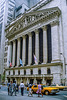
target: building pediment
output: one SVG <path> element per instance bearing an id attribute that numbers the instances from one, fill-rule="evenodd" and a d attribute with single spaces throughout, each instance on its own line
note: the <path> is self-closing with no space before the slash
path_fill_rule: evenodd
<path id="1" fill-rule="evenodd" d="M 20 32 L 21 31 L 23 31 L 29 28 L 30 27 L 34 26 L 35 25 L 41 21 L 44 20 L 44 21 L 49 20 L 49 18 L 53 17 L 54 16 L 55 17 L 60 15 L 60 9 L 58 7 L 54 7 L 54 8 L 45 9 L 37 11 L 35 11 L 23 14 L 22 16 L 14 21 L 8 26 L 6 28 L 6 37 L 8 38 L 13 35 Z"/>

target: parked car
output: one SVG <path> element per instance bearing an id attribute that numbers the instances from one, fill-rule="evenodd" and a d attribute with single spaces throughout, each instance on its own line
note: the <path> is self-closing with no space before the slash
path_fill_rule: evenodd
<path id="1" fill-rule="evenodd" d="M 59 90 L 59 89 L 55 87 L 50 87 L 45 85 L 42 85 L 41 84 L 42 88 L 41 92 L 46 95 L 51 94 L 55 94 L 60 91 Z M 34 85 L 31 87 L 33 92 L 34 92 L 35 94 L 38 89 L 38 85 Z M 29 87 L 26 89 L 29 90 Z"/>
<path id="2" fill-rule="evenodd" d="M 67 90 L 67 86 L 64 86 L 56 84 L 57 85 L 51 85 L 51 87 L 56 87 L 60 89 L 58 90 Z"/>

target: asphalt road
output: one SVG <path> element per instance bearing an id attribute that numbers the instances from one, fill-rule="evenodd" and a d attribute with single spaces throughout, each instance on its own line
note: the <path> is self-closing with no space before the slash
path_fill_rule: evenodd
<path id="1" fill-rule="evenodd" d="M 33 94 L 33 97 L 28 97 L 28 93 L 25 89 L 24 93 L 24 97 L 23 95 L 22 97 L 19 90 L 19 94 L 18 92 L 16 97 L 13 93 L 13 96 L 8 96 L 7 90 L 7 86 L 2 86 L 0 90 L 0 100 L 31 100 L 29 99 L 34 100 L 67 100 L 67 91 L 61 91 L 55 95 L 45 95 L 42 97 L 43 96 L 38 97 L 37 94 Z"/>

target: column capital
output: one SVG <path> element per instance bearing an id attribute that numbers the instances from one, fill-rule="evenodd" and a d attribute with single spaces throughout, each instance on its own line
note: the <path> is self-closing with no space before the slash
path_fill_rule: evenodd
<path id="1" fill-rule="evenodd" d="M 8 40 L 8 45 L 11 45 L 11 41 L 9 42 Z"/>
<path id="2" fill-rule="evenodd" d="M 15 41 L 16 40 L 13 40 L 13 44 Z"/>
<path id="3" fill-rule="evenodd" d="M 26 35 L 23 35 L 22 38 L 26 38 Z"/>
<path id="4" fill-rule="evenodd" d="M 47 26 L 43 26 L 42 29 L 46 31 L 47 30 Z"/>
<path id="5" fill-rule="evenodd" d="M 20 38 L 20 37 L 18 37 L 17 39 L 19 42 Z"/>
<path id="6" fill-rule="evenodd" d="M 59 21 L 57 20 L 54 21 L 49 24 L 52 26 L 59 25 Z"/>
<path id="7" fill-rule="evenodd" d="M 35 29 L 35 34 L 38 34 L 39 33 L 38 29 Z"/>
<path id="8" fill-rule="evenodd" d="M 32 33 L 30 31 L 28 35 L 31 37 L 32 35 Z"/>

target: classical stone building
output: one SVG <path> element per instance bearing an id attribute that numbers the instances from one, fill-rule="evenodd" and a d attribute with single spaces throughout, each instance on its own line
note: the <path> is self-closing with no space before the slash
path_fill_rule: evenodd
<path id="1" fill-rule="evenodd" d="M 12 67 L 9 67 L 9 61 L 5 70 L 6 72 L 6 81 L 9 80 L 7 81 L 14 80 L 12 81 L 16 80 L 19 85 L 22 79 L 23 80 L 25 84 L 30 83 L 38 83 L 38 82 L 46 84 L 47 82 L 50 85 L 55 83 L 62 84 L 60 83 L 67 84 L 67 48 L 67 41 L 66 37 L 67 29 L 67 25 L 66 21 L 67 15 L 66 11 L 67 7 L 67 3 L 66 0 L 43 0 L 27 11 L 18 18 L 12 22 L 11 22 L 9 26 L 6 26 L 6 36 L 8 39 L 8 54 L 7 59 L 12 63 Z M 34 56 L 33 58 L 34 53 L 37 58 L 38 62 L 38 64 L 35 64 L 34 61 Z M 24 66 L 20 66 L 20 59 L 22 59 L 23 65 Z"/>

